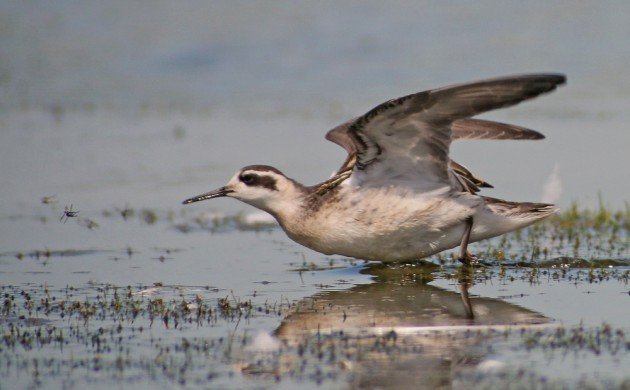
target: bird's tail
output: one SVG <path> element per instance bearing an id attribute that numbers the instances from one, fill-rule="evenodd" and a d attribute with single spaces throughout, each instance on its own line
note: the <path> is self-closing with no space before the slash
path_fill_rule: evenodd
<path id="1" fill-rule="evenodd" d="M 559 209 L 552 204 L 542 203 L 520 202 L 512 202 L 489 197 L 483 197 L 485 202 L 486 207 L 493 215 L 492 219 L 496 219 L 495 222 L 503 226 L 506 231 L 514 230 L 523 227 L 527 226 L 535 222 L 545 218 L 557 212 Z"/>

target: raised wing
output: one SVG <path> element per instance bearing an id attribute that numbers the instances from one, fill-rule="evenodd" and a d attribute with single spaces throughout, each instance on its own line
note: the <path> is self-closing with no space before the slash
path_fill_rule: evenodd
<path id="1" fill-rule="evenodd" d="M 452 187 L 464 192 L 476 193 L 480 191 L 480 187 L 493 188 L 493 186 L 487 182 L 475 176 L 465 167 L 450 159 L 449 164 L 449 174 L 451 178 L 451 183 Z"/>
<path id="2" fill-rule="evenodd" d="M 522 127 L 504 123 L 475 119 L 462 119 L 454 121 L 451 125 L 451 140 L 516 140 L 536 140 L 545 139 L 544 135 L 536 131 Z M 328 132 L 327 139 L 343 147 L 348 153 L 348 157 L 331 182 L 327 183 L 329 187 L 348 178 L 356 162 L 357 147 L 348 133 L 348 129 L 355 119 L 345 123 Z M 454 185 L 461 187 L 461 190 L 474 193 L 478 192 L 480 187 L 493 188 L 491 184 L 473 175 L 468 169 L 452 160 L 448 164 L 450 174 L 454 175 Z"/>
<path id="3" fill-rule="evenodd" d="M 520 134 L 523 138 L 535 136 L 532 130 L 494 122 L 466 119 L 471 116 L 493 109 L 509 106 L 550 91 L 566 81 L 564 75 L 542 74 L 500 78 L 442 88 L 418 93 L 391 100 L 376 107 L 364 115 L 347 122 L 331 130 L 325 137 L 345 148 L 349 155 L 336 176 L 323 184 L 325 188 L 330 188 L 352 175 L 357 184 L 378 186 L 396 184 L 423 191 L 427 191 L 453 184 L 451 180 L 448 156 L 453 127 L 458 138 L 504 139 Z"/>
<path id="4" fill-rule="evenodd" d="M 493 140 L 539 140 L 546 137 L 537 131 L 518 126 L 503 123 L 477 119 L 461 119 L 454 121 L 451 125 L 451 140 L 456 140 L 465 139 L 470 140 L 474 139 Z"/>

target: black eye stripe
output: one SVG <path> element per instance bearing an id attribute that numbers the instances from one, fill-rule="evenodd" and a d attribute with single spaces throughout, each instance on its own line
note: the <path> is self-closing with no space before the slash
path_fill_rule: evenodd
<path id="1" fill-rule="evenodd" d="M 266 188 L 273 191 L 277 191 L 276 181 L 273 177 L 267 176 L 260 176 L 255 174 L 249 173 L 239 175 L 239 180 L 245 184 L 249 186 L 256 186 Z"/>
<path id="2" fill-rule="evenodd" d="M 258 177 L 258 176 L 251 174 L 244 174 L 240 176 L 240 180 L 246 184 L 250 185 L 251 184 L 255 184 L 256 180 Z"/>

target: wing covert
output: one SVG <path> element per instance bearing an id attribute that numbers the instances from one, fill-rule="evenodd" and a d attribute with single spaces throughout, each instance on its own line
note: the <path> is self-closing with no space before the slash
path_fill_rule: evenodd
<path id="1" fill-rule="evenodd" d="M 451 185 L 450 175 L 454 172 L 461 176 L 460 166 L 449 166 L 449 147 L 452 139 L 537 139 L 544 138 L 540 133 L 521 127 L 501 123 L 468 118 L 485 111 L 510 106 L 552 90 L 566 81 L 564 76 L 555 74 L 535 74 L 491 79 L 421 92 L 390 100 L 375 107 L 364 115 L 349 121 L 328 132 L 327 139 L 340 145 L 348 152 L 348 157 L 338 172 L 345 176 L 342 181 L 351 174 L 355 184 L 378 186 L 392 184 L 402 185 L 422 192 Z"/>

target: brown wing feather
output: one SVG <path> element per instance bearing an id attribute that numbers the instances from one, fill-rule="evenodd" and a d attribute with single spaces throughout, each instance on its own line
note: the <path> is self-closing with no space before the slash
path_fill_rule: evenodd
<path id="1" fill-rule="evenodd" d="M 544 139 L 544 135 L 536 131 L 522 127 L 503 123 L 476 119 L 464 119 L 455 121 L 451 125 L 451 140 L 472 139 L 495 140 L 535 140 Z M 332 129 L 325 135 L 327 139 L 343 147 L 349 153 L 345 161 L 334 176 L 322 185 L 322 191 L 333 187 L 341 181 L 348 177 L 356 162 L 357 147 L 348 130 L 354 119 Z M 473 174 L 465 167 L 450 159 L 449 168 L 464 191 L 475 193 L 479 192 L 480 188 L 494 188 L 491 184 Z"/>
<path id="2" fill-rule="evenodd" d="M 464 178 L 475 186 L 478 187 L 489 188 L 495 188 L 491 184 L 482 179 L 475 176 L 465 167 L 450 159 L 449 163 L 449 167 L 453 172 L 459 176 Z M 479 190 L 477 187 L 475 192 Z"/>
<path id="3" fill-rule="evenodd" d="M 457 85 L 436 89 L 428 92 L 428 96 L 423 99 L 422 107 L 434 121 L 445 120 L 451 122 L 458 119 L 467 118 L 491 110 L 510 106 L 553 90 L 558 86 L 566 82 L 566 76 L 557 74 L 533 74 L 490 79 L 482 81 Z"/>
<path id="4" fill-rule="evenodd" d="M 448 155 L 451 139 L 541 139 L 541 134 L 525 128 L 494 122 L 467 119 L 469 117 L 493 109 L 510 106 L 552 90 L 566 81 L 564 76 L 555 74 L 543 74 L 499 78 L 416 93 L 382 103 L 362 116 L 342 124 L 329 132 L 326 138 L 345 148 L 349 155 L 337 175 L 325 183 L 340 183 L 357 170 L 363 171 L 374 162 L 379 161 L 378 168 L 370 170 L 361 180 L 369 180 L 374 185 L 382 185 L 390 178 L 396 178 L 397 183 L 413 186 L 416 182 L 419 189 L 436 188 L 449 182 L 449 172 L 454 172 L 473 184 L 478 182 L 487 184 L 466 171 L 450 165 Z"/>
<path id="5" fill-rule="evenodd" d="M 355 119 L 344 123 L 334 128 L 327 133 L 325 137 L 328 140 L 344 148 L 348 154 L 347 158 L 337 172 L 336 175 L 338 175 L 342 172 L 353 169 L 356 162 L 357 150 L 356 141 L 352 137 L 348 131 L 350 126 L 354 121 Z"/>
<path id="6" fill-rule="evenodd" d="M 469 140 L 473 139 L 494 140 L 539 140 L 546 137 L 537 131 L 514 125 L 504 123 L 478 119 L 462 119 L 454 121 L 451 125 L 451 139 L 456 140 L 465 139 Z"/>

